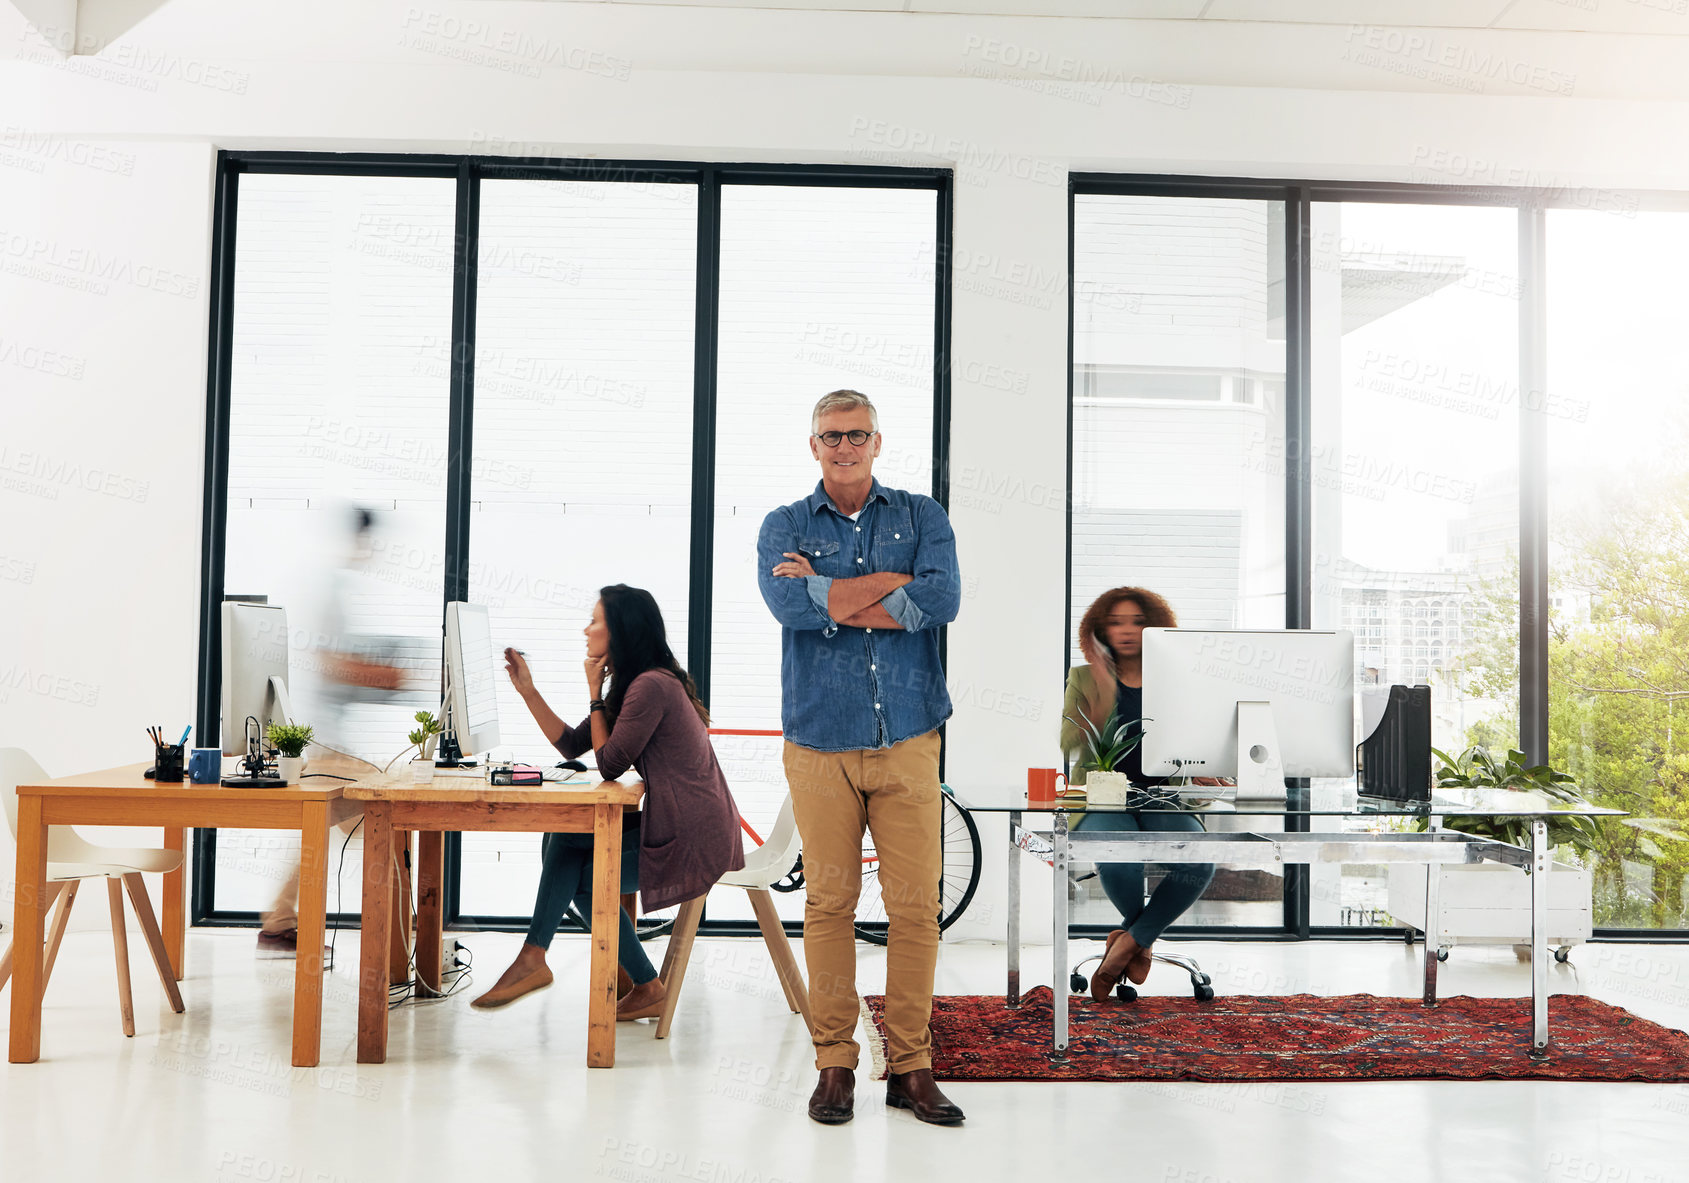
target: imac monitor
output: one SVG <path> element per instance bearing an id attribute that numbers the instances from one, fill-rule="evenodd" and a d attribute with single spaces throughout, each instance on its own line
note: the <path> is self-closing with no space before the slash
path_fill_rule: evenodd
<path id="1" fill-rule="evenodd" d="M 221 605 L 221 658 L 220 729 L 222 750 L 225 755 L 247 755 L 249 719 L 254 721 L 260 741 L 272 721 L 291 722 L 291 707 L 288 696 L 288 634 L 286 612 L 280 605 L 230 600 Z"/>
<path id="2" fill-rule="evenodd" d="M 456 763 L 444 738 L 453 738 L 460 754 L 483 753 L 500 743 L 496 697 L 498 661 L 494 651 L 487 608 L 463 602 L 449 602 L 445 611 L 445 692 L 441 767 Z"/>
<path id="3" fill-rule="evenodd" d="M 1146 775 L 1236 777 L 1239 799 L 1274 799 L 1285 795 L 1284 778 L 1352 776 L 1355 768 L 1353 634 L 1345 630 L 1221 631 L 1158 628 L 1145 628 L 1142 643 L 1144 736 L 1142 765 Z"/>

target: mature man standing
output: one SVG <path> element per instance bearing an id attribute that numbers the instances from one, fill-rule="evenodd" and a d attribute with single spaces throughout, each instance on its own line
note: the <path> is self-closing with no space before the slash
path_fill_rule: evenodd
<path id="1" fill-rule="evenodd" d="M 759 588 L 782 630 L 784 762 L 802 842 L 807 896 L 804 931 L 813 1038 L 820 1077 L 807 1111 L 819 1123 L 850 1121 L 858 1055 L 854 919 L 861 883 L 864 827 L 874 836 L 880 888 L 889 920 L 885 1020 L 889 1046 L 887 1105 L 911 1110 L 922 1121 L 953 1126 L 965 1117 L 937 1088 L 931 1073 L 931 999 L 939 938 L 940 800 L 938 728 L 952 712 L 940 662 L 937 630 L 958 613 L 960 587 L 953 532 L 943 508 L 928 496 L 885 488 L 871 474 L 882 445 L 875 408 L 861 393 L 842 389 L 824 396 L 814 407 L 809 445 L 822 476 L 812 495 L 770 513 L 762 524 L 758 546 Z"/>

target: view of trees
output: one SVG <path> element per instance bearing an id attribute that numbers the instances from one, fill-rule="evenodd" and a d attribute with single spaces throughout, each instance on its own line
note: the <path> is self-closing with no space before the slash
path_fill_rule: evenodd
<path id="1" fill-rule="evenodd" d="M 1550 619 L 1550 764 L 1574 776 L 1581 791 L 1595 803 L 1628 811 L 1630 819 L 1599 822 L 1600 841 L 1593 865 L 1597 927 L 1688 928 L 1683 886 L 1689 874 L 1689 738 L 1678 735 L 1680 712 L 1689 697 L 1689 471 L 1604 478 L 1572 513 L 1554 522 L 1553 577 L 1555 608 Z M 1480 626 L 1462 672 L 1465 692 L 1508 704 L 1503 710 L 1469 728 L 1467 742 L 1505 751 L 1518 733 L 1518 581 L 1516 560 L 1510 573 L 1484 584 L 1477 598 Z"/>

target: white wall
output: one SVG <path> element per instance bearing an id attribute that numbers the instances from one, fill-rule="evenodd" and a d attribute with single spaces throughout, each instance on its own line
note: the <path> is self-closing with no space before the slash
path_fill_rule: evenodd
<path id="1" fill-rule="evenodd" d="M 1373 33 L 1351 26 L 1273 26 L 749 11 L 454 1 L 357 6 L 177 0 L 95 55 L 60 60 L 0 4 L 0 492 L 0 745 L 26 746 L 55 775 L 145 757 L 144 726 L 181 727 L 193 713 L 212 170 L 216 147 L 474 151 L 639 158 L 949 164 L 957 168 L 952 505 L 968 592 L 949 642 L 957 715 L 950 729 L 950 780 L 977 798 L 1052 759 L 1061 685 L 1066 331 L 1066 173 L 1071 169 L 1562 185 L 1593 205 L 1600 185 L 1689 189 L 1689 80 L 1682 40 L 1468 31 L 1443 37 L 1527 65 L 1519 83 L 1472 74 L 1465 90 L 1413 76 L 1414 55 L 1360 61 Z M 1000 930 L 1002 862 L 991 842 L 982 900 L 959 936 Z M 1014 70 L 1034 50 L 1049 64 Z"/>

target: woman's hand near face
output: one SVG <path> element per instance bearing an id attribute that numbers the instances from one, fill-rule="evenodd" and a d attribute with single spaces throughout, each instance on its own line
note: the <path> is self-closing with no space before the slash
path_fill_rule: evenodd
<path id="1" fill-rule="evenodd" d="M 1088 634 L 1082 638 L 1081 645 L 1082 653 L 1092 670 L 1099 687 L 1112 686 L 1117 677 L 1116 669 L 1112 656 L 1094 635 Z"/>
<path id="2" fill-rule="evenodd" d="M 534 691 L 534 685 L 529 667 L 524 657 L 513 648 L 508 647 L 504 650 L 505 668 L 513 686 L 521 696 L 525 698 Z"/>
<path id="3" fill-rule="evenodd" d="M 584 662 L 584 669 L 591 698 L 597 699 L 602 697 L 602 689 L 607 670 L 607 657 L 594 657 L 589 655 Z"/>

